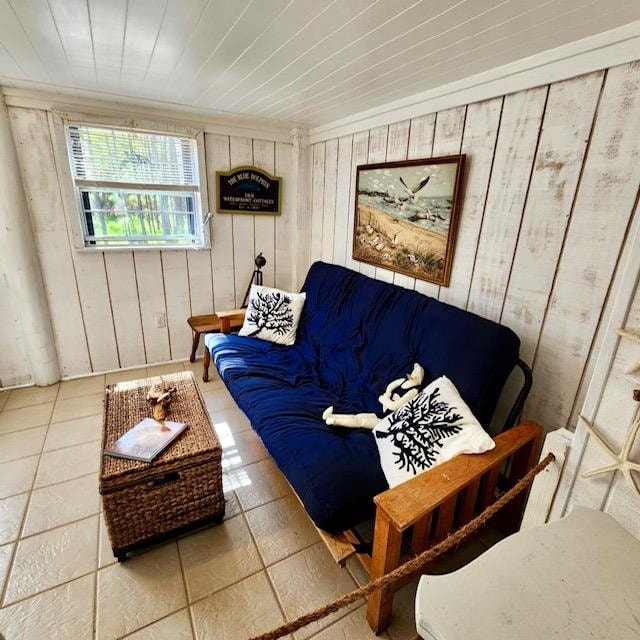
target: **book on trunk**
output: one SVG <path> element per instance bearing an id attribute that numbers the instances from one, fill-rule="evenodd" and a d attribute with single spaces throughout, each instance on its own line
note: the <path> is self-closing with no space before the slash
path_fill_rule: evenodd
<path id="1" fill-rule="evenodd" d="M 150 462 L 172 443 L 184 430 L 188 426 L 184 423 L 174 422 L 168 420 L 158 421 L 152 418 L 145 418 L 124 434 L 110 447 L 104 449 L 104 454 L 112 456 L 146 462 Z"/>

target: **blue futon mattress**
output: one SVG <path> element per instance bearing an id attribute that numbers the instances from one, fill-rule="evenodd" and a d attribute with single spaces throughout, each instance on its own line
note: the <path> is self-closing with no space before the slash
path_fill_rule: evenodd
<path id="1" fill-rule="evenodd" d="M 486 427 L 489 423 L 506 379 L 518 360 L 519 340 L 510 329 L 420 294 L 366 277 L 343 267 L 317 262 L 311 267 L 303 288 L 307 295 L 295 346 L 287 347 L 233 334 L 209 334 L 205 341 L 223 381 L 303 503 L 316 525 L 330 532 L 346 530 L 373 515 L 373 496 L 388 488 L 371 431 L 329 427 L 320 419 L 324 410 L 332 405 L 337 413 L 380 412 L 378 399 L 388 382 L 409 372 L 417 361 L 425 368 L 427 382 L 445 374 L 452 380 L 473 412 Z"/>

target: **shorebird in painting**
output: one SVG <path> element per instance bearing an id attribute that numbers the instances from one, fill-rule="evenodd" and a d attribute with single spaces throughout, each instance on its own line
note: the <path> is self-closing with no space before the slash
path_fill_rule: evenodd
<path id="1" fill-rule="evenodd" d="M 407 185 L 400 175 L 399 179 L 402 185 L 407 192 L 412 202 L 416 202 L 418 192 L 426 186 L 430 179 L 430 176 L 423 177 L 417 184 L 410 188 Z"/>
<path id="2" fill-rule="evenodd" d="M 443 221 L 446 219 L 440 215 L 429 210 L 424 211 L 426 212 L 418 212 L 407 219 L 411 221 L 415 222 L 419 220 L 426 220 L 430 222 L 435 223 L 438 219 Z"/>
<path id="3" fill-rule="evenodd" d="M 396 205 L 400 211 L 404 209 L 409 198 L 405 197 L 401 197 L 397 195 L 393 197 L 384 197 L 383 200 L 388 203 Z"/>

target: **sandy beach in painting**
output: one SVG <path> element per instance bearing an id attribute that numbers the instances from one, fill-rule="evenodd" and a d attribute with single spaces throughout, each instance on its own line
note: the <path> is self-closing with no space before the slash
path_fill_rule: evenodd
<path id="1" fill-rule="evenodd" d="M 447 236 L 397 218 L 372 205 L 358 201 L 359 224 L 354 238 L 354 258 L 378 262 L 385 266 L 420 275 L 425 273 L 436 279 L 441 279 L 443 275 Z"/>

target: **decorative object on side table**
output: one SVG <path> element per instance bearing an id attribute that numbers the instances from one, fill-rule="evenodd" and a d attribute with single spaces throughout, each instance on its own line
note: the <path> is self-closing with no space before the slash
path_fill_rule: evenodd
<path id="1" fill-rule="evenodd" d="M 147 399 L 152 407 L 153 411 L 153 416 L 157 421 L 164 420 L 167 416 L 171 403 L 177 392 L 176 387 L 168 387 L 164 384 L 156 387 L 152 387 L 147 394 Z"/>
<path id="2" fill-rule="evenodd" d="M 262 268 L 268 264 L 261 251 L 256 257 L 254 261 L 255 267 L 247 287 L 241 308 L 246 308 L 248 304 L 248 300 L 252 285 L 263 286 L 263 277 Z"/>
<path id="3" fill-rule="evenodd" d="M 461 186 L 465 155 L 452 156 L 357 166 L 353 246 L 353 259 L 445 286 L 449 284 L 459 213 Z"/>
<path id="4" fill-rule="evenodd" d="M 191 372 L 180 373 L 110 385 L 105 392 L 102 449 L 109 449 L 132 426 L 148 416 L 147 395 L 152 388 L 165 384 L 177 389 L 172 405 L 172 418 L 189 426 L 176 440 L 150 463 L 101 455 L 99 487 L 104 509 L 104 517 L 114 554 L 120 562 L 131 552 L 153 543 L 172 538 L 182 532 L 220 521 L 224 515 L 225 504 L 222 484 L 221 447 L 211 423 L 205 404 Z"/>

